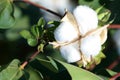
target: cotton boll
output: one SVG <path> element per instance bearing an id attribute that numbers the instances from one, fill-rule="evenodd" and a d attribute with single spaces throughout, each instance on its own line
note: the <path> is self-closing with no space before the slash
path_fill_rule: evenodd
<path id="1" fill-rule="evenodd" d="M 78 6 L 74 11 L 73 13 L 76 19 L 79 26 L 79 29 L 82 35 L 86 34 L 88 31 L 92 30 L 97 28 L 98 22 L 97 13 L 92 9 L 86 6 Z"/>
<path id="2" fill-rule="evenodd" d="M 92 57 L 93 57 L 97 55 L 100 51 L 101 49 L 101 45 L 100 36 L 96 35 L 92 35 L 88 36 L 84 38 L 81 39 L 80 49 L 81 49 L 82 54 L 86 57 L 89 62 L 92 55 Z"/>
<path id="3" fill-rule="evenodd" d="M 61 54 L 65 60 L 69 63 L 76 62 L 80 60 L 81 59 L 81 55 L 80 55 L 78 42 L 76 42 L 65 46 L 62 46 L 60 49 Z"/>
<path id="4" fill-rule="evenodd" d="M 57 27 L 59 28 L 56 28 L 55 32 L 54 30 L 54 35 L 55 39 L 59 42 L 66 42 L 71 41 L 76 38 L 78 37 L 77 32 L 71 23 L 67 22 L 63 22 Z"/>

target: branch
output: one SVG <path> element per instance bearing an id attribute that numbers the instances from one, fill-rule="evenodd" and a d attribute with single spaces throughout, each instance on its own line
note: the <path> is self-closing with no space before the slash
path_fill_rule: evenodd
<path id="1" fill-rule="evenodd" d="M 112 76 L 109 80 L 117 80 L 118 77 L 120 77 L 120 73 L 115 74 L 117 75 Z"/>
<path id="2" fill-rule="evenodd" d="M 119 57 L 113 62 L 112 61 L 112 65 L 111 63 L 107 68 L 109 69 L 113 69 L 116 65 L 118 65 L 120 61 L 120 57 Z"/>
<path id="3" fill-rule="evenodd" d="M 112 24 L 107 28 L 114 29 L 120 29 L 120 24 Z"/>
<path id="4" fill-rule="evenodd" d="M 59 14 L 51 10 L 44 7 L 39 4 L 33 2 L 29 0 L 19 0 L 24 2 L 30 4 L 37 7 L 46 11 L 59 17 L 60 18 L 61 18 L 63 17 Z M 20 1 L 18 0 L 13 0 L 16 1 Z"/>
<path id="5" fill-rule="evenodd" d="M 32 55 L 25 61 L 23 63 L 20 67 L 20 69 L 24 69 L 25 66 L 33 59 L 41 52 L 39 51 L 35 51 L 37 52 L 33 53 L 33 55 Z"/>
<path id="6" fill-rule="evenodd" d="M 60 18 L 61 18 L 64 17 L 59 14 L 51 10 L 44 7 L 39 4 L 33 2 L 29 0 L 12 0 L 15 1 L 22 1 L 26 3 L 30 4 L 37 7 L 46 11 L 59 17 Z M 108 28 L 117 29 L 119 29 L 120 28 L 120 24 L 113 24 L 108 27 Z"/>

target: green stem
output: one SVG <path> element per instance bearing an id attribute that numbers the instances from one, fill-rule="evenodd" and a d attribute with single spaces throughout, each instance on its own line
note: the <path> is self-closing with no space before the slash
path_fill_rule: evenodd
<path id="1" fill-rule="evenodd" d="M 118 77 L 120 77 L 120 73 L 115 74 L 117 75 L 112 76 L 109 80 L 117 80 Z"/>

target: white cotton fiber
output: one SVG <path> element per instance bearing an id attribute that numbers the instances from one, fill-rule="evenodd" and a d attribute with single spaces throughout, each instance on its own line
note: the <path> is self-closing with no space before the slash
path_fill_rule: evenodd
<path id="1" fill-rule="evenodd" d="M 107 37 L 107 32 L 106 27 L 99 28 L 97 29 L 98 22 L 97 13 L 92 9 L 86 6 L 79 6 L 74 10 L 73 14 L 74 13 L 73 15 L 75 18 L 77 22 L 72 24 L 71 16 L 70 15 L 64 18 L 68 18 L 63 20 L 63 21 L 58 27 L 55 31 L 54 34 L 56 40 L 59 44 L 64 43 L 70 42 L 68 43 L 70 44 L 60 46 L 60 50 L 61 54 L 65 60 L 69 63 L 76 62 L 80 60 L 82 61 L 84 66 L 86 66 L 89 61 L 90 63 L 91 59 L 91 57 L 94 61 L 94 57 L 98 55 L 101 50 L 101 46 L 103 42 L 104 43 Z M 76 25 L 78 25 L 78 30 L 76 30 Z M 79 30 L 80 34 L 78 36 L 78 32 Z M 77 40 L 75 39 L 77 38 L 79 39 Z M 74 42 L 70 43 L 72 41 L 74 41 Z M 77 37 L 81 36 L 80 38 Z M 75 41 L 73 40 L 75 40 L 77 41 Z M 67 20 L 68 19 L 70 20 Z"/>
<path id="2" fill-rule="evenodd" d="M 63 22 L 57 27 L 59 28 L 56 28 L 55 32 L 54 30 L 54 36 L 57 41 L 62 42 L 72 41 L 74 39 L 78 37 L 77 33 L 75 29 L 71 23 L 67 22 Z"/>
<path id="3" fill-rule="evenodd" d="M 86 6 L 79 6 L 76 8 L 75 9 L 73 13 L 76 19 L 79 26 L 80 31 L 83 36 L 86 32 L 87 32 L 96 28 L 97 28 L 98 22 L 97 13 L 92 9 Z"/>
<path id="4" fill-rule="evenodd" d="M 65 60 L 69 63 L 75 62 L 80 60 L 81 59 L 81 55 L 80 55 L 78 42 L 76 42 L 65 46 L 62 46 L 60 49 L 61 54 Z"/>
<path id="5" fill-rule="evenodd" d="M 92 35 L 88 36 L 84 38 L 81 39 L 81 41 L 80 48 L 85 57 L 89 60 L 90 60 L 91 56 L 95 56 L 98 55 L 101 49 L 101 45 L 100 36 L 96 35 Z"/>

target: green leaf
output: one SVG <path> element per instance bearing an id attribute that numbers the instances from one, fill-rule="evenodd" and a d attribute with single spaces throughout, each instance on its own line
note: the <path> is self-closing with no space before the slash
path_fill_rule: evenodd
<path id="1" fill-rule="evenodd" d="M 107 23 L 110 17 L 111 13 L 109 10 L 107 10 L 98 15 L 98 16 L 99 21 L 103 22 L 101 24 L 105 25 L 105 23 Z M 100 24 L 100 23 L 99 22 L 99 24 Z"/>
<path id="2" fill-rule="evenodd" d="M 31 33 L 35 36 L 37 37 L 38 35 L 36 32 L 36 30 L 35 25 L 31 27 Z"/>
<path id="3" fill-rule="evenodd" d="M 27 71 L 29 75 L 29 79 L 26 80 L 43 80 L 43 77 L 41 73 L 31 67 L 29 67 L 25 70 Z"/>
<path id="4" fill-rule="evenodd" d="M 113 76 L 118 73 L 111 70 L 107 69 L 105 70 L 112 76 Z"/>
<path id="5" fill-rule="evenodd" d="M 39 30 L 39 27 L 37 25 L 33 25 L 35 26 L 32 26 L 31 31 L 33 35 L 37 38 L 39 38 L 42 32 L 40 28 Z M 41 32 L 41 33 L 40 34 L 40 32 Z"/>
<path id="6" fill-rule="evenodd" d="M 39 27 L 40 25 L 42 29 L 45 25 L 45 21 L 44 18 L 40 18 L 37 24 Z"/>
<path id="7" fill-rule="evenodd" d="M 27 41 L 28 45 L 33 47 L 37 45 L 38 44 L 38 40 L 32 35 L 30 33 L 28 30 L 24 30 L 20 32 L 21 36 L 25 38 L 26 40 L 27 38 Z"/>
<path id="8" fill-rule="evenodd" d="M 50 21 L 47 23 L 50 27 L 49 26 L 46 30 L 46 34 L 50 41 L 54 41 L 55 39 L 54 38 L 54 34 L 53 34 L 55 29 L 60 25 L 60 22 L 56 21 Z"/>
<path id="9" fill-rule="evenodd" d="M 79 0 L 79 4 L 82 5 L 86 5 L 94 9 L 95 9 L 101 6 L 99 2 L 99 0 L 93 0 L 89 1 L 83 0 Z"/>
<path id="10" fill-rule="evenodd" d="M 33 47 L 36 46 L 38 43 L 37 39 L 33 38 L 29 38 L 28 40 L 27 38 L 27 41 L 30 47 L 31 46 Z"/>
<path id="11" fill-rule="evenodd" d="M 14 16 L 13 15 L 14 11 L 11 0 L 0 0 L 0 28 L 4 29 L 9 28 L 13 26 L 15 22 Z"/>
<path id="12" fill-rule="evenodd" d="M 103 77 L 103 80 L 109 80 L 110 78 L 105 76 L 99 75 L 102 79 Z"/>
<path id="13" fill-rule="evenodd" d="M 48 56 L 47 58 L 48 58 L 51 63 L 55 68 L 55 69 L 59 70 L 58 69 L 57 65 L 53 59 Z"/>
<path id="14" fill-rule="evenodd" d="M 72 80 L 103 80 L 103 79 L 96 75 L 88 71 L 78 67 L 74 66 L 70 64 L 68 64 L 64 62 L 57 60 L 55 60 L 64 66 L 67 70 L 71 76 L 72 78 Z"/>
<path id="15" fill-rule="evenodd" d="M 102 59 L 106 57 L 102 51 L 101 51 L 98 55 L 94 57 L 96 65 L 97 64 L 99 64 L 100 63 Z"/>
<path id="16" fill-rule="evenodd" d="M 18 65 L 20 64 L 20 61 L 16 59 L 14 59 L 8 66 L 8 67 L 1 71 L 0 74 L 0 80 L 18 80 L 23 74 L 22 69 L 21 71 Z"/>
<path id="17" fill-rule="evenodd" d="M 105 9 L 104 6 L 101 6 L 99 7 L 95 10 L 97 14 L 100 14 L 102 10 L 103 11 Z"/>
<path id="18" fill-rule="evenodd" d="M 53 61 L 55 60 L 53 60 L 48 57 L 49 60 L 46 60 L 39 57 L 36 57 L 37 60 L 44 66 L 50 70 L 56 73 L 58 72 L 58 68 L 55 62 Z"/>
<path id="19" fill-rule="evenodd" d="M 44 31 L 45 21 L 43 18 L 40 18 L 37 24 L 37 25 L 32 26 L 31 31 L 34 36 L 38 39 L 39 37 L 40 39 Z"/>
<path id="20" fill-rule="evenodd" d="M 50 21 L 46 24 L 53 24 L 53 26 L 58 27 L 60 24 L 60 22 L 56 21 Z"/>
<path id="21" fill-rule="evenodd" d="M 24 30 L 20 32 L 20 34 L 23 38 L 28 39 L 32 37 L 32 36 L 28 30 Z"/>
<path id="22" fill-rule="evenodd" d="M 6 30 L 5 34 L 7 39 L 10 41 L 14 41 L 20 39 L 21 37 L 21 35 L 19 34 L 21 31 L 22 30 L 28 29 L 30 25 L 29 26 L 29 21 L 28 16 L 23 16 L 25 17 L 16 18 L 16 22 L 14 26 L 15 27 L 9 28 L 11 29 Z M 23 35 L 24 35 L 24 34 L 23 33 Z"/>
<path id="23" fill-rule="evenodd" d="M 47 28 L 48 30 L 49 31 L 54 32 L 54 31 L 60 24 L 60 22 L 56 21 L 48 21 L 50 22 L 46 23 L 52 27 Z"/>

